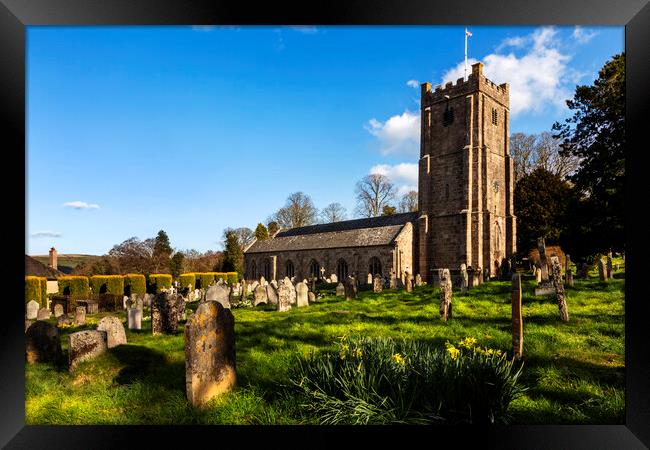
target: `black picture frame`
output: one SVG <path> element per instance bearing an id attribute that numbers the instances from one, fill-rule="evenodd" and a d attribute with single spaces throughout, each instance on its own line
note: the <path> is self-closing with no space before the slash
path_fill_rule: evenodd
<path id="1" fill-rule="evenodd" d="M 650 6 L 647 0 L 578 0 L 570 1 L 501 0 L 497 2 L 484 0 L 442 1 L 407 0 L 384 2 L 363 0 L 305 2 L 300 4 L 267 2 L 252 6 L 246 2 L 145 0 L 0 0 L 0 108 L 5 167 L 4 178 L 6 236 L 18 236 L 22 227 L 26 241 L 25 210 L 25 167 L 25 27 L 31 25 L 119 25 L 301 24 L 318 25 L 338 24 L 431 25 L 625 25 L 626 80 L 626 198 L 644 194 L 641 153 L 648 148 L 642 142 L 644 119 L 649 116 L 650 32 Z M 206 438 L 217 445 L 227 440 L 240 445 L 262 438 L 264 446 L 282 445 L 307 447 L 346 444 L 351 437 L 385 443 L 392 438 L 407 445 L 435 446 L 474 443 L 484 448 L 647 448 L 650 444 L 650 352 L 646 351 L 649 338 L 641 281 L 638 277 L 644 254 L 643 221 L 631 216 L 632 205 L 643 207 L 645 203 L 626 200 L 628 211 L 626 219 L 626 310 L 625 315 L 626 425 L 551 425 L 478 428 L 472 427 L 455 427 L 444 429 L 437 427 L 273 427 L 33 426 L 25 426 L 24 331 L 22 304 L 15 299 L 23 295 L 24 272 L 17 263 L 23 257 L 18 238 L 5 239 L 5 247 L 11 248 L 5 266 L 10 272 L 10 291 L 6 291 L 0 342 L 2 361 L 0 368 L 0 444 L 9 448 L 132 448 L 132 443 L 143 437 L 150 446 L 171 447 L 175 441 L 185 445 Z"/>

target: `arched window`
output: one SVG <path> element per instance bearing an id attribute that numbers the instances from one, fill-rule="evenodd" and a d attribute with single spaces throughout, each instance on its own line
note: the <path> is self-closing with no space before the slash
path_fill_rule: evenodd
<path id="1" fill-rule="evenodd" d="M 264 260 L 263 271 L 263 275 L 264 277 L 267 281 L 271 279 L 271 272 L 270 261 L 267 259 Z"/>
<path id="2" fill-rule="evenodd" d="M 290 260 L 289 259 L 286 263 L 286 276 L 291 279 L 294 275 L 294 265 L 292 261 Z"/>
<path id="3" fill-rule="evenodd" d="M 369 273 L 371 273 L 373 277 L 376 275 L 382 275 L 382 272 L 381 263 L 378 257 L 373 257 L 370 259 L 369 268 Z"/>
<path id="4" fill-rule="evenodd" d="M 317 261 L 313 260 L 312 260 L 309 265 L 309 273 L 311 278 L 319 278 L 320 276 L 320 267 Z"/>
<path id="5" fill-rule="evenodd" d="M 339 282 L 343 281 L 348 275 L 348 266 L 345 260 L 343 259 L 339 259 L 337 263 L 337 275 Z"/>
<path id="6" fill-rule="evenodd" d="M 256 262 L 252 260 L 250 272 L 251 276 L 251 279 L 257 279 L 257 273 Z"/>

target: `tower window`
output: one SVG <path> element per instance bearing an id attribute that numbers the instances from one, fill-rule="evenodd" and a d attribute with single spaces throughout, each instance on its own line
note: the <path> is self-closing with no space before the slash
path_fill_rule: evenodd
<path id="1" fill-rule="evenodd" d="M 447 127 L 448 126 L 452 124 L 454 119 L 454 112 L 453 107 L 451 107 L 447 106 L 443 114 L 443 126 Z"/>
<path id="2" fill-rule="evenodd" d="M 496 108 L 492 108 L 492 123 L 493 125 L 497 125 L 497 112 Z"/>

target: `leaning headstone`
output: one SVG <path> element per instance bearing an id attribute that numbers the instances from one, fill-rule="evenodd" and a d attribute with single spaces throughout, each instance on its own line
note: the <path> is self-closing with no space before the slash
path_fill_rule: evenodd
<path id="1" fill-rule="evenodd" d="M 381 276 L 378 274 L 376 274 L 373 280 L 373 291 L 374 293 L 378 293 L 382 292 L 383 288 L 383 284 Z"/>
<path id="2" fill-rule="evenodd" d="M 368 273 L 367 278 L 367 284 L 370 285 L 373 283 L 373 277 L 371 273 Z"/>
<path id="3" fill-rule="evenodd" d="M 291 309 L 291 303 L 292 291 L 290 287 L 283 280 L 278 287 L 278 311 L 282 312 L 283 311 L 287 311 Z"/>
<path id="4" fill-rule="evenodd" d="M 210 400 L 218 395 L 232 390 L 236 383 L 236 362 L 234 317 L 231 311 L 215 301 L 209 301 L 199 305 L 195 313 L 190 316 L 185 327 L 184 335 L 185 345 L 186 393 L 189 403 L 196 407 L 202 407 Z"/>
<path id="5" fill-rule="evenodd" d="M 452 318 L 452 284 L 449 269 L 441 269 L 440 290 L 440 315 L 442 320 L 446 321 Z"/>
<path id="6" fill-rule="evenodd" d="M 223 282 L 220 284 L 214 284 L 208 287 L 205 297 L 205 301 L 217 301 L 222 304 L 225 308 L 230 308 L 230 304 L 229 297 L 230 292 L 228 288 L 224 286 Z"/>
<path id="7" fill-rule="evenodd" d="M 611 252 L 609 253 L 608 254 L 606 259 L 607 279 L 613 278 L 612 277 L 613 268 L 612 261 L 612 256 Z"/>
<path id="8" fill-rule="evenodd" d="M 60 338 L 57 327 L 45 321 L 35 321 L 27 329 L 25 333 L 26 345 L 26 361 L 30 364 L 38 362 L 55 362 L 62 354 Z"/>
<path id="9" fill-rule="evenodd" d="M 26 319 L 28 320 L 32 320 L 37 319 L 37 317 L 39 309 L 39 303 L 33 300 L 30 300 L 26 305 Z"/>
<path id="10" fill-rule="evenodd" d="M 257 306 L 262 303 L 267 303 L 268 301 L 267 292 L 266 288 L 262 284 L 258 284 L 254 290 L 254 301 L 252 305 Z"/>
<path id="11" fill-rule="evenodd" d="M 306 283 L 301 282 L 296 285 L 296 291 L 297 297 L 296 299 L 297 307 L 309 306 L 308 297 L 308 288 Z"/>
<path id="12" fill-rule="evenodd" d="M 523 329 L 522 306 L 522 295 L 520 275 L 515 273 L 512 277 L 512 296 L 511 300 L 512 310 L 512 321 L 513 333 L 512 337 L 513 349 L 513 355 L 515 359 L 520 359 L 523 354 Z"/>
<path id="13" fill-rule="evenodd" d="M 278 301 L 277 284 L 277 282 L 275 282 L 275 286 L 273 282 L 272 282 L 265 287 L 268 304 L 273 305 L 277 305 Z"/>
<path id="14" fill-rule="evenodd" d="M 50 318 L 51 316 L 51 311 L 46 308 L 42 308 L 38 310 L 37 315 L 37 320 L 46 320 Z"/>
<path id="15" fill-rule="evenodd" d="M 316 301 L 316 297 L 314 293 L 314 292 L 309 291 L 311 292 L 308 292 L 308 302 L 311 303 L 315 302 Z"/>
<path id="16" fill-rule="evenodd" d="M 141 330 L 142 315 L 143 313 L 142 309 L 136 308 L 127 309 L 127 321 L 128 329 L 133 330 Z"/>
<path id="17" fill-rule="evenodd" d="M 607 273 L 606 266 L 601 257 L 598 261 L 598 263 L 599 277 L 600 281 L 607 281 Z"/>
<path id="18" fill-rule="evenodd" d="M 558 306 L 561 320 L 564 322 L 568 322 L 569 320 L 568 308 L 565 297 L 564 286 L 562 281 L 561 270 L 561 266 L 559 262 L 559 258 L 555 255 L 551 257 L 552 269 L 552 282 L 556 292 L 556 299 Z"/>
<path id="19" fill-rule="evenodd" d="M 57 318 L 64 314 L 63 309 L 63 305 L 59 303 L 58 303 L 54 305 L 54 317 Z"/>
<path id="20" fill-rule="evenodd" d="M 77 306 L 75 310 L 75 317 L 74 322 L 75 326 L 78 326 L 85 325 L 86 321 L 86 308 L 83 306 Z"/>
<path id="21" fill-rule="evenodd" d="M 154 297 L 151 307 L 151 322 L 152 334 L 172 334 L 177 331 L 178 323 L 178 303 L 176 299 L 177 294 L 170 294 L 166 292 L 161 292 Z"/>
<path id="22" fill-rule="evenodd" d="M 460 265 L 460 292 L 463 293 L 467 293 L 468 289 L 468 275 L 466 266 L 464 263 Z"/>
<path id="23" fill-rule="evenodd" d="M 420 274 L 418 272 L 415 277 L 415 286 L 418 287 L 422 286 L 422 278 Z"/>
<path id="24" fill-rule="evenodd" d="M 127 340 L 123 324 L 117 317 L 111 316 L 105 316 L 98 323 L 97 330 L 106 332 L 107 338 L 107 347 L 112 348 L 127 343 Z"/>
<path id="25" fill-rule="evenodd" d="M 69 334 L 69 370 L 72 371 L 81 361 L 90 360 L 106 352 L 107 348 L 107 334 L 105 331 L 93 330 L 88 330 Z"/>
<path id="26" fill-rule="evenodd" d="M 345 296 L 345 288 L 342 282 L 339 282 L 336 288 L 336 296 L 341 297 Z"/>

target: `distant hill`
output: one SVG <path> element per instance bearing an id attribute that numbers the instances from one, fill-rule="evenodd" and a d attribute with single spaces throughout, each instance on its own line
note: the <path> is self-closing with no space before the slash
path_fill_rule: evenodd
<path id="1" fill-rule="evenodd" d="M 101 257 L 97 255 L 75 254 L 57 254 L 57 269 L 63 273 L 70 274 L 76 266 L 83 262 L 90 262 Z M 29 255 L 33 258 L 47 266 L 49 262 L 49 255 Z"/>

